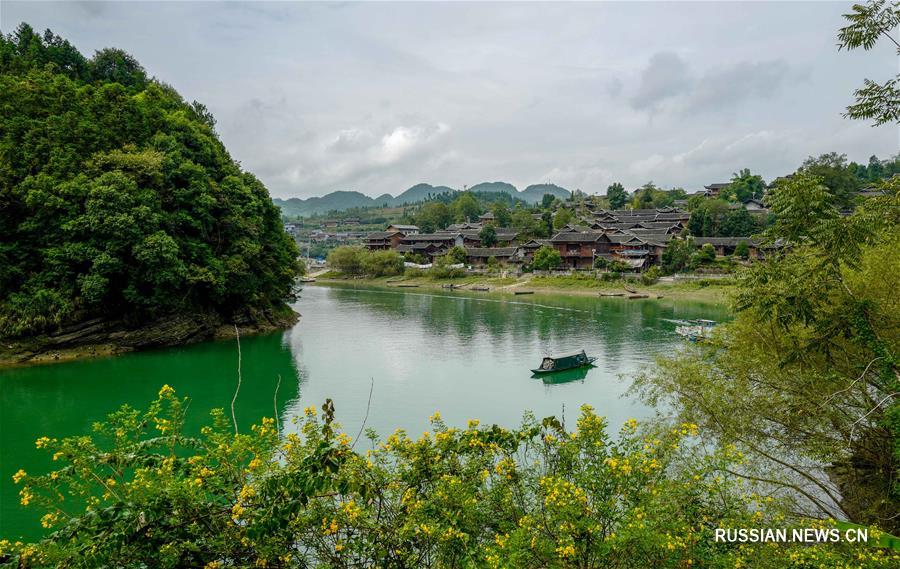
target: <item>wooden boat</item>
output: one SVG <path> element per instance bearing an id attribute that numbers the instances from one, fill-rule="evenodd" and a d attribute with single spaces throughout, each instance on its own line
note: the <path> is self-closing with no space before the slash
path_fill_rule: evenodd
<path id="1" fill-rule="evenodd" d="M 625 293 L 617 292 L 601 292 L 600 291 L 599 296 L 604 297 L 620 297 L 625 296 Z"/>
<path id="2" fill-rule="evenodd" d="M 631 294 L 626 297 L 626 298 L 631 299 L 636 299 L 649 298 L 649 294 Z"/>
<path id="3" fill-rule="evenodd" d="M 490 287 L 473 286 L 470 290 L 476 291 L 480 291 L 485 292 L 490 291 Z"/>
<path id="4" fill-rule="evenodd" d="M 584 349 L 557 355 L 544 357 L 539 368 L 530 370 L 537 375 L 550 373 L 573 369 L 592 365 L 597 358 L 586 356 Z"/>
<path id="5" fill-rule="evenodd" d="M 461 285 L 451 284 L 445 284 L 440 286 L 442 287 L 440 288 L 447 289 L 452 289 L 450 290 L 462 288 Z"/>
<path id="6" fill-rule="evenodd" d="M 521 295 L 534 294 L 534 291 L 522 291 L 516 290 L 518 291 L 514 291 L 514 295 Z"/>
<path id="7" fill-rule="evenodd" d="M 316 282 L 316 279 L 311 277 L 303 277 L 299 279 L 299 282 L 304 283 L 311 283 Z"/>
<path id="8" fill-rule="evenodd" d="M 420 286 L 417 284 L 398 284 L 397 287 L 404 288 L 416 288 Z"/>
<path id="9" fill-rule="evenodd" d="M 623 283 L 623 288 L 628 292 L 633 294 L 637 293 L 636 289 L 633 287 Z"/>

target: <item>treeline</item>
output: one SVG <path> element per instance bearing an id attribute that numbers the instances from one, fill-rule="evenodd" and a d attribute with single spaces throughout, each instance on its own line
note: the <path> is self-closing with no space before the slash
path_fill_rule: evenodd
<path id="1" fill-rule="evenodd" d="M 135 324 L 170 313 L 215 312 L 227 318 L 283 305 L 282 299 L 290 295 L 297 270 L 297 248 L 283 230 L 279 214 L 262 183 L 231 159 L 215 132 L 213 118 L 200 103 L 186 103 L 173 88 L 149 77 L 139 63 L 121 50 L 105 49 L 88 60 L 66 41 L 48 31 L 40 36 L 24 23 L 15 32 L 0 39 L 0 187 L 0 336 L 31 334 L 54 330 L 61 325 L 97 317 L 123 319 Z"/>

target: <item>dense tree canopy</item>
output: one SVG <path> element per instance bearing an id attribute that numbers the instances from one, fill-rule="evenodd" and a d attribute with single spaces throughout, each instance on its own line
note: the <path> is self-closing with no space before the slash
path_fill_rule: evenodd
<path id="1" fill-rule="evenodd" d="M 65 323 L 95 317 L 124 317 L 133 323 L 174 312 L 213 311 L 228 317 L 240 311 L 274 306 L 290 293 L 297 270 L 297 248 L 283 230 L 278 212 L 262 183 L 231 159 L 212 127 L 212 118 L 202 105 L 186 103 L 170 86 L 148 79 L 140 64 L 121 50 L 103 50 L 87 61 L 69 43 L 48 31 L 41 37 L 24 23 L 13 35 L 0 38 L 0 308 L 0 336 L 46 331 Z"/>

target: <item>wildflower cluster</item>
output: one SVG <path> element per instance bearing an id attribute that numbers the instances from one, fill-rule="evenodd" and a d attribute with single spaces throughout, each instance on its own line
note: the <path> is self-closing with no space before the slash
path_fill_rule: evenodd
<path id="1" fill-rule="evenodd" d="M 309 407 L 296 420 L 296 429 L 265 418 L 247 433 L 235 434 L 230 421 L 218 410 L 196 440 L 182 433 L 184 402 L 167 386 L 145 413 L 125 407 L 95 427 L 95 436 L 38 439 L 35 445 L 57 457 L 60 468 L 40 477 L 19 470 L 12 479 L 21 486 L 21 504 L 43 509 L 42 525 L 53 532 L 36 544 L 0 542 L 0 562 L 21 567 L 138 565 L 151 560 L 159 567 L 243 567 L 386 566 L 409 567 L 658 567 L 893 566 L 900 558 L 894 551 L 871 548 L 851 550 L 836 545 L 805 547 L 716 544 L 711 535 L 716 528 L 785 520 L 767 498 L 744 491 L 725 471 L 738 457 L 735 450 L 698 458 L 688 452 L 698 427 L 688 424 L 657 430 L 628 420 L 615 441 L 609 437 L 605 420 L 585 405 L 572 433 L 551 417 L 539 422 L 529 415 L 514 431 L 472 420 L 464 429 L 448 427 L 437 412 L 431 418 L 432 430 L 414 439 L 400 429 L 382 441 L 372 433 L 364 451 L 355 452 L 352 438 L 339 430 L 330 401 L 319 410 Z"/>

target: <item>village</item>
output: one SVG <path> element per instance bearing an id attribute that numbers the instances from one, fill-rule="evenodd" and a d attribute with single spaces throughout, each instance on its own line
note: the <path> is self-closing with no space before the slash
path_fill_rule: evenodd
<path id="1" fill-rule="evenodd" d="M 569 270 L 590 270 L 601 267 L 614 266 L 624 271 L 639 273 L 662 264 L 664 251 L 675 240 L 685 240 L 691 213 L 685 209 L 686 201 L 681 199 L 672 206 L 642 209 L 605 209 L 595 206 L 595 196 L 587 196 L 577 209 L 578 213 L 572 222 L 557 230 L 547 239 L 523 238 L 516 228 L 497 226 L 495 214 L 489 211 L 470 221 L 450 224 L 444 228 L 430 233 L 422 232 L 417 225 L 391 223 L 384 230 L 370 233 L 363 238 L 362 245 L 370 251 L 391 250 L 403 255 L 406 260 L 428 264 L 433 263 L 453 248 L 460 247 L 465 251 L 465 265 L 475 268 L 498 264 L 511 268 L 522 268 L 531 264 L 538 249 L 548 247 L 557 251 L 562 259 L 556 269 Z M 698 248 L 708 244 L 715 252 L 715 257 L 729 257 L 740 251 L 745 260 L 763 259 L 767 249 L 775 245 L 765 246 L 760 240 L 748 235 L 733 237 L 691 237 L 691 243 Z M 754 199 L 742 205 L 751 214 L 762 221 L 769 213 L 761 200 Z M 714 200 L 728 184 L 707 185 L 700 195 Z M 493 227 L 488 243 L 484 242 L 484 227 Z M 542 213 L 532 213 L 537 223 L 542 220 Z"/>

